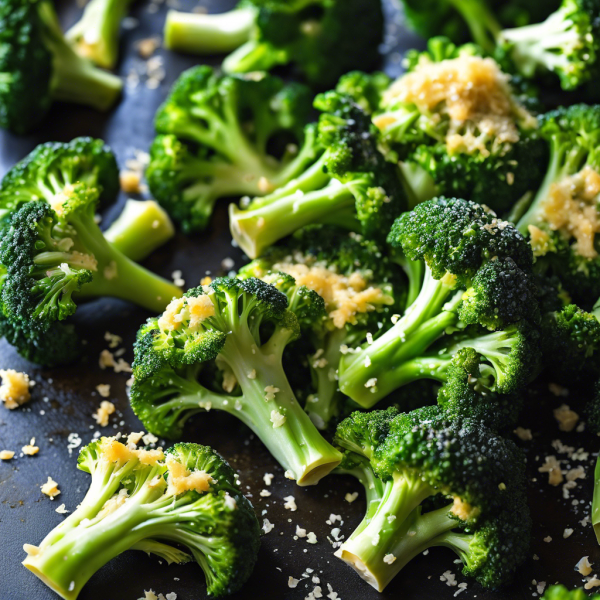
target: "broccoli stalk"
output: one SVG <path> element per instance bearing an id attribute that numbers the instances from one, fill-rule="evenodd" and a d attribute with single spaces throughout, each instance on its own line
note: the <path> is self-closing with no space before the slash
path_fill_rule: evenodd
<path id="1" fill-rule="evenodd" d="M 249 40 L 253 31 L 256 17 L 256 9 L 251 6 L 242 6 L 224 13 L 214 14 L 203 14 L 185 13 L 173 10 L 168 11 L 165 24 L 164 35 L 165 47 L 172 50 L 197 54 L 210 54 L 231 52 Z"/>
<path id="2" fill-rule="evenodd" d="M 259 547 L 259 526 L 251 505 L 241 493 L 232 469 L 218 454 L 209 448 L 193 444 L 178 444 L 166 451 L 135 449 L 135 444 L 124 445 L 113 438 L 101 438 L 82 449 L 78 459 L 78 467 L 92 476 L 91 484 L 81 504 L 37 546 L 26 544 L 24 548 L 28 555 L 23 564 L 65 600 L 75 600 L 91 576 L 105 564 L 126 550 L 135 549 L 156 554 L 170 562 L 196 561 L 204 571 L 209 594 L 222 595 L 232 593 L 241 587 L 252 571 Z M 186 553 L 171 544 L 185 546 Z"/>
<path id="3" fill-rule="evenodd" d="M 358 475 L 360 481 L 374 487 L 375 491 L 367 491 L 368 509 L 363 521 L 335 554 L 355 569 L 359 575 L 380 592 L 414 557 L 430 547 L 443 546 L 452 549 L 463 563 L 463 573 L 476 578 L 484 587 L 494 588 L 510 580 L 516 568 L 526 557 L 530 525 L 526 501 L 523 457 L 514 445 L 488 430 L 476 421 L 447 419 L 437 407 L 427 407 L 404 415 L 393 409 L 368 413 L 355 413 L 339 425 L 334 440 L 345 452 L 342 466 L 348 467 L 345 472 Z M 374 486 L 372 479 L 380 480 Z"/>
<path id="4" fill-rule="evenodd" d="M 86 6 L 80 20 L 76 23 L 66 32 L 65 37 L 78 54 L 90 60 L 100 67 L 111 69 L 115 67 L 118 57 L 119 33 L 121 22 L 126 15 L 131 0 L 91 0 Z"/>
<path id="5" fill-rule="evenodd" d="M 134 382 L 131 391 L 132 408 L 149 430 L 166 437 L 180 437 L 185 420 L 194 414 L 215 408 L 229 412 L 251 428 L 299 486 L 315 484 L 339 463 L 340 454 L 324 440 L 297 401 L 282 366 L 284 347 L 299 336 L 298 320 L 287 308 L 287 298 L 273 287 L 257 279 L 216 279 L 209 287 L 190 289 L 182 300 L 174 300 L 160 319 L 152 319 L 140 331 L 135 349 Z M 211 363 L 221 372 L 224 394 L 215 390 L 215 377 L 207 367 Z"/>
<path id="6" fill-rule="evenodd" d="M 268 246 L 305 226 L 316 223 L 329 223 L 360 230 L 368 237 L 380 239 L 383 231 L 390 225 L 395 215 L 406 208 L 406 201 L 396 169 L 380 152 L 378 134 L 369 117 L 350 97 L 333 91 L 316 97 L 315 107 L 322 111 L 318 126 L 317 144 L 322 150 L 320 156 L 306 170 L 287 185 L 264 197 L 255 199 L 242 209 L 230 204 L 230 226 L 233 237 L 250 258 L 257 258 Z"/>

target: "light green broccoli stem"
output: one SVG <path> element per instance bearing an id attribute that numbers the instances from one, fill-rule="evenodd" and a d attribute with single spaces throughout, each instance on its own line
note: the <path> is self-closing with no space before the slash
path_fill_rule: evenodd
<path id="1" fill-rule="evenodd" d="M 591 517 L 592 524 L 595 532 L 598 543 L 600 544 L 600 457 L 599 457 L 596 464 L 594 474 L 594 484 Z"/>
<path id="2" fill-rule="evenodd" d="M 423 261 L 412 261 L 404 256 L 400 249 L 393 249 L 392 260 L 397 263 L 403 270 L 408 280 L 408 290 L 405 307 L 410 307 L 418 297 L 422 287 L 425 268 Z"/>
<path id="3" fill-rule="evenodd" d="M 487 53 L 492 53 L 495 48 L 497 38 L 501 32 L 501 28 L 493 14 L 489 10 L 486 2 L 479 0 L 449 0 L 450 2 L 461 15 L 467 24 L 474 42 L 484 49 Z"/>
<path id="4" fill-rule="evenodd" d="M 431 546 L 444 547 L 448 548 L 455 552 L 468 571 L 473 572 L 487 556 L 488 550 L 485 546 L 477 544 L 476 536 L 472 534 L 466 534 L 453 531 L 449 531 L 439 536 L 431 542 Z"/>
<path id="5" fill-rule="evenodd" d="M 251 39 L 226 57 L 222 65 L 224 72 L 229 74 L 255 72 L 256 71 L 268 71 L 279 65 L 284 65 L 290 62 L 289 52 L 284 48 L 278 48 L 267 42 L 253 39 Z"/>
<path id="6" fill-rule="evenodd" d="M 449 517 L 449 507 L 445 507 L 421 516 L 420 504 L 435 492 L 430 486 L 422 481 L 418 476 L 395 474 L 392 480 L 386 482 L 383 496 L 374 513 L 367 517 L 335 554 L 355 569 L 361 577 L 376 589 L 381 592 L 394 577 L 418 554 L 430 547 L 431 541 L 457 525 L 457 521 Z"/>
<path id="7" fill-rule="evenodd" d="M 371 344 L 365 344 L 359 351 L 343 356 L 340 361 L 339 380 L 340 390 L 363 407 L 370 408 L 383 398 L 399 387 L 411 381 L 418 371 L 409 362 L 425 354 L 431 344 L 437 340 L 447 328 L 457 323 L 456 305 L 460 302 L 461 293 L 456 293 L 451 300 L 447 302 L 453 288 L 439 280 L 435 280 L 427 267 L 421 291 L 414 303 L 408 308 L 404 316 L 391 328 Z"/>
<path id="8" fill-rule="evenodd" d="M 250 39 L 255 24 L 256 10 L 250 6 L 219 14 L 199 14 L 180 12 L 171 9 L 167 14 L 164 30 L 164 37 L 165 47 L 172 50 L 195 54 L 211 54 L 231 52 L 241 46 Z"/>
<path id="9" fill-rule="evenodd" d="M 408 200 L 409 208 L 411 210 L 420 203 L 432 199 L 438 195 L 438 189 L 431 175 L 420 166 L 418 164 L 406 161 L 398 162 L 400 179 Z"/>
<path id="10" fill-rule="evenodd" d="M 104 236 L 111 244 L 115 248 L 121 252 L 132 261 L 142 261 L 158 248 L 162 246 L 174 236 L 175 229 L 166 211 L 154 200 L 140 201 L 129 199 L 118 217 L 104 232 Z"/>
<path id="11" fill-rule="evenodd" d="M 80 20 L 69 29 L 65 35 L 66 39 L 80 56 L 89 59 L 97 65 L 104 68 L 111 69 L 115 67 L 118 57 L 119 33 L 121 22 L 126 15 L 131 0 L 90 0 L 86 6 Z"/>
<path id="12" fill-rule="evenodd" d="M 341 455 L 321 435 L 298 402 L 282 368 L 281 359 L 284 346 L 289 340 L 290 332 L 278 328 L 268 342 L 258 348 L 249 329 L 241 327 L 229 336 L 219 356 L 224 360 L 232 371 L 242 391 L 234 414 L 253 430 L 292 479 L 302 486 L 315 484 L 340 463 Z"/>
<path id="13" fill-rule="evenodd" d="M 120 78 L 95 67 L 92 62 L 78 55 L 65 40 L 53 6 L 48 0 L 44 0 L 39 7 L 41 16 L 46 26 L 44 30 L 44 40 L 52 56 L 53 77 L 50 86 L 50 91 L 53 98 L 57 100 L 86 105 L 102 111 L 108 110 L 115 102 L 121 93 L 123 84 Z"/>
<path id="14" fill-rule="evenodd" d="M 331 222 L 354 229 L 357 225 L 355 217 L 355 200 L 353 188 L 362 184 L 358 181 L 343 183 L 331 178 L 323 188 L 305 191 L 300 188 L 284 196 L 279 195 L 257 203 L 255 207 L 251 206 L 246 210 L 241 210 L 233 204 L 229 208 L 231 234 L 245 253 L 252 259 L 262 255 L 264 250 L 279 240 L 310 224 Z M 321 178 L 317 171 L 310 170 L 315 179 Z"/>
<path id="15" fill-rule="evenodd" d="M 183 564 L 192 561 L 193 559 L 191 555 L 173 546 L 150 539 L 145 539 L 134 544 L 131 548 L 133 550 L 138 550 L 147 553 L 148 555 L 152 554 L 167 561 L 167 564 Z"/>
<path id="16" fill-rule="evenodd" d="M 540 68 L 552 72 L 569 71 L 571 55 L 583 46 L 581 36 L 577 27 L 570 18 L 569 10 L 563 6 L 541 23 L 510 29 L 506 29 L 501 32 L 500 40 L 510 45 L 511 55 L 520 72 L 525 76 L 529 78 L 533 77 Z"/>

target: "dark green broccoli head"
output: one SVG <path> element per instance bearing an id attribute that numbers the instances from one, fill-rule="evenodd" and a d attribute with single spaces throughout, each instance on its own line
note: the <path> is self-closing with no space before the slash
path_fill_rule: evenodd
<path id="1" fill-rule="evenodd" d="M 372 114 L 379 110 L 382 97 L 385 92 L 392 82 L 391 78 L 383 72 L 367 73 L 360 71 L 353 71 L 342 76 L 339 80 L 335 88 L 337 92 L 350 96 L 366 113 Z"/>
<path id="2" fill-rule="evenodd" d="M 99 190 L 99 205 L 103 206 L 113 202 L 119 191 L 119 172 L 115 157 L 111 150 L 102 140 L 85 137 L 79 137 L 67 143 L 51 142 L 38 145 L 31 153 L 7 172 L 0 184 L 0 218 L 6 218 L 24 202 L 37 201 L 44 201 L 52 205 L 59 194 L 65 193 L 65 189 L 80 182 Z"/>

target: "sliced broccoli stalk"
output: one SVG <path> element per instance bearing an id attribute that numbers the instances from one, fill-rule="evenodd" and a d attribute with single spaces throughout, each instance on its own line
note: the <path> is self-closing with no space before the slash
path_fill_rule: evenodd
<path id="1" fill-rule="evenodd" d="M 244 210 L 230 205 L 230 225 L 232 236 L 251 259 L 260 256 L 267 247 L 307 225 L 317 223 L 328 223 L 360 229 L 368 238 L 381 239 L 382 233 L 395 217 L 394 210 L 400 212 L 406 208 L 406 199 L 399 180 L 397 170 L 380 151 L 378 134 L 369 117 L 350 97 L 332 91 L 317 97 L 314 104 L 323 113 L 319 119 L 317 144 L 324 150 L 320 157 L 302 174 L 286 186 L 268 196 L 254 200 Z"/>
<path id="2" fill-rule="evenodd" d="M 246 5 L 242 2 L 240 6 L 228 12 L 216 14 L 202 14 L 186 13 L 173 10 L 168 11 L 165 23 L 164 34 L 165 47 L 172 50 L 196 54 L 206 54 L 227 53 L 235 50 L 249 40 L 254 30 L 257 11 L 255 7 Z"/>
<path id="3" fill-rule="evenodd" d="M 143 260 L 175 236 L 175 229 L 168 215 L 155 200 L 140 201 L 128 199 L 122 211 L 119 215 L 104 232 L 105 239 L 115 248 L 132 261 L 139 261 Z"/>
<path id="4" fill-rule="evenodd" d="M 111 69 L 115 67 L 118 58 L 119 34 L 121 23 L 127 13 L 131 0 L 91 0 L 85 7 L 81 18 L 65 34 L 66 39 L 78 54 L 90 60 L 97 65 L 104 68 Z"/>
<path id="5" fill-rule="evenodd" d="M 357 454 L 370 465 L 380 482 L 374 502 L 369 504 L 365 518 L 335 554 L 356 570 L 363 579 L 380 592 L 418 554 L 431 547 L 444 546 L 454 550 L 463 563 L 463 573 L 474 578 L 486 588 L 495 588 L 509 580 L 517 567 L 526 557 L 531 524 L 526 502 L 523 456 L 514 445 L 488 430 L 476 421 L 449 419 L 436 407 L 427 407 L 404 415 L 392 409 L 370 413 L 355 413 L 339 425 L 334 440 L 346 453 L 341 465 L 349 463 L 356 470 Z M 506 560 L 506 545 L 511 547 L 511 560 Z M 504 464 L 497 464 L 500 455 Z"/>
<path id="6" fill-rule="evenodd" d="M 243 280 L 233 279 L 216 279 L 209 287 L 189 290 L 183 300 L 175 300 L 160 319 L 152 319 L 140 332 L 136 348 L 134 366 L 134 383 L 131 390 L 132 407 L 149 430 L 171 437 L 180 435 L 183 424 L 192 414 L 213 408 L 224 410 L 234 415 L 254 431 L 273 455 L 300 485 L 310 485 L 316 483 L 339 463 L 341 455 L 324 440 L 297 401 L 282 366 L 282 357 L 286 345 L 299 336 L 298 319 L 286 309 L 287 298 L 272 286 L 254 278 Z M 222 386 L 228 394 L 212 391 L 213 377 L 203 383 L 200 366 L 213 361 L 224 374 Z M 269 337 L 261 338 L 262 327 L 268 327 Z"/>
<path id="7" fill-rule="evenodd" d="M 205 573 L 208 594 L 219 596 L 237 591 L 251 574 L 259 548 L 259 526 L 251 505 L 241 492 L 229 465 L 212 449 L 194 444 L 177 444 L 164 453 L 160 450 L 131 449 L 113 438 L 101 438 L 82 449 L 78 461 L 78 467 L 92 476 L 91 485 L 79 507 L 46 537 L 39 546 L 24 545 L 28 555 L 23 564 L 63 598 L 74 600 L 92 575 L 105 564 L 126 550 L 135 549 L 152 552 L 171 561 L 187 562 L 191 555 Z M 178 549 L 176 545 L 185 546 L 189 554 Z"/>

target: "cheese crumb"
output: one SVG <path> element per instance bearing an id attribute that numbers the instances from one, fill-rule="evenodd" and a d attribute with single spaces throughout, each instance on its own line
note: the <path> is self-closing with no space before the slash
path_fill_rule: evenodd
<path id="1" fill-rule="evenodd" d="M 100 384 L 96 386 L 96 389 L 100 396 L 104 398 L 108 398 L 110 395 L 110 388 L 111 388 L 110 384 Z"/>
<path id="2" fill-rule="evenodd" d="M 103 400 L 95 413 L 92 415 L 99 426 L 104 427 L 108 426 L 109 422 L 109 416 L 116 411 L 115 405 L 111 402 L 107 400 Z"/>
<path id="3" fill-rule="evenodd" d="M 566 539 L 570 537 L 573 533 L 574 530 L 570 528 L 565 528 L 564 532 L 563 533 L 563 538 Z"/>
<path id="4" fill-rule="evenodd" d="M 393 564 L 397 559 L 393 554 L 386 554 L 383 559 L 383 562 L 389 565 Z"/>
<path id="5" fill-rule="evenodd" d="M 1 451 L 0 452 L 0 460 L 10 460 L 14 457 L 15 451 L 3 450 Z"/>
<path id="6" fill-rule="evenodd" d="M 588 556 L 583 556 L 578 562 L 575 567 L 576 571 L 578 571 L 581 575 L 585 576 L 589 576 L 592 571 L 592 567 Z"/>
<path id="7" fill-rule="evenodd" d="M 307 535 L 307 542 L 311 544 L 316 544 L 317 542 L 317 538 L 315 533 L 313 532 L 309 532 Z"/>
<path id="8" fill-rule="evenodd" d="M 600 578 L 599 580 L 595 574 L 591 579 L 590 578 L 584 586 L 586 590 L 592 589 L 595 587 L 599 587 L 600 585 Z"/>
<path id="9" fill-rule="evenodd" d="M 263 497 L 267 497 L 271 496 L 271 492 L 265 489 L 262 489 L 260 492 L 260 496 Z"/>
<path id="10" fill-rule="evenodd" d="M 142 190 L 140 186 L 141 182 L 141 177 L 140 173 L 135 171 L 129 170 L 122 170 L 120 173 L 120 182 L 121 190 L 126 193 L 140 194 Z"/>
<path id="11" fill-rule="evenodd" d="M 291 588 L 296 588 L 299 582 L 299 580 L 294 578 L 291 575 L 288 579 L 288 587 Z"/>
<path id="12" fill-rule="evenodd" d="M 66 509 L 66 508 L 64 503 L 63 503 L 55 509 L 55 513 L 56 512 L 60 514 L 66 514 L 70 512 Z"/>
<path id="13" fill-rule="evenodd" d="M 267 534 L 273 530 L 275 526 L 267 519 L 266 518 L 263 520 L 263 524 L 262 528 L 265 534 Z"/>
<path id="14" fill-rule="evenodd" d="M 291 496 L 284 497 L 285 502 L 284 507 L 284 508 L 293 512 L 297 510 L 297 507 L 294 496 L 289 495 Z"/>
<path id="15" fill-rule="evenodd" d="M 265 485 L 270 486 L 274 477 L 275 476 L 271 473 L 265 473 L 263 476 L 263 480 L 265 484 Z"/>
<path id="16" fill-rule="evenodd" d="M 22 451 L 25 455 L 29 455 L 32 456 L 38 453 L 39 451 L 39 447 L 35 446 L 35 438 L 31 438 L 31 439 L 29 444 L 22 447 Z"/>
<path id="17" fill-rule="evenodd" d="M 296 536 L 300 538 L 303 538 L 307 536 L 307 532 L 306 529 L 302 528 L 301 527 L 297 525 L 296 528 Z"/>
<path id="18" fill-rule="evenodd" d="M 559 425 L 559 431 L 570 432 L 574 429 L 577 424 L 579 420 L 579 415 L 570 409 L 569 405 L 563 404 L 558 408 L 553 411 L 554 417 L 558 421 Z"/>
<path id="19" fill-rule="evenodd" d="M 191 490 L 203 493 L 210 490 L 210 486 L 216 482 L 206 471 L 195 469 L 192 471 L 188 470 L 185 465 L 178 461 L 173 455 L 168 454 L 165 461 L 169 470 L 167 480 L 168 486 L 167 493 L 174 495 L 178 495 Z"/>
<path id="20" fill-rule="evenodd" d="M 4 405 L 7 409 L 12 410 L 26 403 L 30 400 L 30 391 L 31 383 L 28 374 L 11 369 L 0 370 L 0 376 L 2 379 L 2 384 L 0 387 L 0 401 L 3 401 Z"/>
<path id="21" fill-rule="evenodd" d="M 517 427 L 514 431 L 515 435 L 517 435 L 517 437 L 523 441 L 531 441 L 532 439 L 532 433 L 530 429 L 526 429 L 521 427 Z"/>
<path id="22" fill-rule="evenodd" d="M 537 470 L 542 473 L 549 473 L 549 484 L 554 486 L 558 486 L 563 481 L 563 477 L 560 465 L 555 456 L 551 455 L 550 456 L 546 456 L 544 465 L 543 465 Z"/>
<path id="23" fill-rule="evenodd" d="M 543 539 L 543 540 L 545 543 L 549 543 L 552 542 L 552 537 L 550 536 L 548 536 Z"/>
<path id="24" fill-rule="evenodd" d="M 266 401 L 274 400 L 276 396 L 276 395 L 280 390 L 280 389 L 271 385 L 264 387 L 265 395 L 265 397 L 264 397 Z"/>
<path id="25" fill-rule="evenodd" d="M 345 499 L 348 503 L 352 503 L 353 502 L 357 499 L 358 495 L 358 492 L 354 492 L 352 493 L 348 493 L 345 495 Z"/>
<path id="26" fill-rule="evenodd" d="M 41 492 L 46 495 L 52 500 L 61 493 L 58 488 L 58 484 L 49 476 L 47 482 L 41 486 Z"/>
<path id="27" fill-rule="evenodd" d="M 271 410 L 270 420 L 273 424 L 273 428 L 277 428 L 282 426 L 286 421 L 286 417 L 276 410 Z"/>

